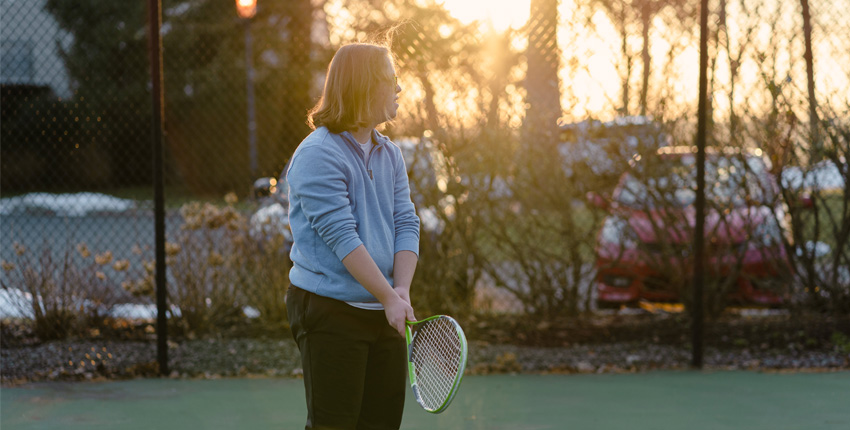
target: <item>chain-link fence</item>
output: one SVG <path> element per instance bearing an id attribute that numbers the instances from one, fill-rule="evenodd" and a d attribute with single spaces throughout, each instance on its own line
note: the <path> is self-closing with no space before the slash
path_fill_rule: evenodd
<path id="1" fill-rule="evenodd" d="M 329 59 L 341 44 L 370 38 L 392 43 L 402 88 L 399 117 L 384 130 L 405 149 L 423 230 L 415 298 L 420 315 L 443 312 L 476 321 L 494 314 L 545 331 L 540 321 L 589 320 L 603 308 L 639 307 L 658 309 L 658 302 L 690 303 L 694 139 L 699 69 L 699 3 L 692 1 L 531 0 L 521 4 L 528 20 L 516 23 L 460 18 L 458 2 L 361 0 L 260 2 L 253 17 L 240 19 L 232 2 L 162 1 L 162 22 L 166 199 L 169 307 L 176 331 L 201 334 L 255 320 L 274 328 L 286 322 L 282 299 L 288 267 L 284 189 L 261 177 L 279 178 L 289 157 L 308 131 L 305 112 L 317 101 Z M 153 214 L 150 83 L 145 2 L 2 0 L 2 278 L 4 295 L 19 315 L 42 321 L 41 336 L 64 336 L 74 327 L 103 330 L 110 318 L 152 318 Z M 709 298 L 715 316 L 731 304 L 846 314 L 850 307 L 850 195 L 847 157 L 850 150 L 850 36 L 843 27 L 846 3 L 828 0 L 791 2 L 709 1 L 709 145 L 708 180 Z"/>
<path id="2" fill-rule="evenodd" d="M 129 316 L 151 318 L 147 297 L 130 294 L 145 277 L 142 255 L 153 243 L 149 97 L 145 97 L 148 74 L 145 36 L 131 21 L 143 19 L 143 5 L 130 7 L 92 2 L 71 5 L 65 2 L 2 1 L 2 210 L 2 242 L 4 313 L 30 317 L 38 321 L 37 333 L 45 339 L 70 335 L 77 327 L 98 330 L 105 318 Z"/>

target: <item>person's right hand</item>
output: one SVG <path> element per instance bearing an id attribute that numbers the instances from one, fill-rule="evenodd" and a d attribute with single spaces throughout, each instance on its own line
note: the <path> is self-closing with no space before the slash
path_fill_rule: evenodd
<path id="1" fill-rule="evenodd" d="M 384 305 L 386 318 L 390 326 L 396 329 L 402 337 L 405 337 L 405 331 L 406 321 L 416 321 L 413 309 L 406 301 L 397 296 L 392 302 Z"/>

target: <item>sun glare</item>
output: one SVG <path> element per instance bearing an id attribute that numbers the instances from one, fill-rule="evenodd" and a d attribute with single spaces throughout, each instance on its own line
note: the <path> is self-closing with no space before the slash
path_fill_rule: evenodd
<path id="1" fill-rule="evenodd" d="M 525 24 L 529 17 L 530 0 L 443 0 L 443 5 L 450 14 L 460 21 L 466 24 L 477 21 L 485 25 L 492 25 L 494 30 L 503 31 L 509 28 L 518 28 Z"/>

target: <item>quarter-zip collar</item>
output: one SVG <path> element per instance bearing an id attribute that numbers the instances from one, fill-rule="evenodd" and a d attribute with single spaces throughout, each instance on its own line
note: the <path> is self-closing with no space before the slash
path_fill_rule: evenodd
<path id="1" fill-rule="evenodd" d="M 360 144 L 349 131 L 343 131 L 340 135 L 348 144 L 348 145 L 356 150 L 364 162 L 367 171 L 369 175 L 370 179 L 374 180 L 373 172 L 370 166 L 373 158 L 377 153 L 389 139 L 385 136 L 373 129 L 371 133 L 371 143 L 376 146 L 372 149 L 373 154 L 368 163 L 365 162 L 365 154 Z"/>
<path id="2" fill-rule="evenodd" d="M 383 135 L 376 130 L 373 129 L 371 135 L 371 141 L 376 147 L 380 147 L 386 143 L 390 139 Z M 359 143 L 349 131 L 344 131 L 339 135 L 350 145 L 355 148 L 360 148 Z M 362 149 L 360 151 L 362 154 Z"/>

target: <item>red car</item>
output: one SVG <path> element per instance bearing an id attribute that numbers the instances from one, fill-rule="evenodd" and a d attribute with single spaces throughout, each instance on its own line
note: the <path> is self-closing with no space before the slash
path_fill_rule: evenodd
<path id="1" fill-rule="evenodd" d="M 663 147 L 650 156 L 635 157 L 629 171 L 622 175 L 610 202 L 592 194 L 591 201 L 609 212 L 597 239 L 597 274 L 596 281 L 597 303 L 600 308 L 614 308 L 644 300 L 656 302 L 680 302 L 692 284 L 693 240 L 695 224 L 696 156 L 693 147 Z M 767 162 L 756 152 L 709 152 L 706 157 L 705 286 L 706 296 L 718 303 L 733 302 L 773 306 L 783 303 L 790 268 L 779 223 L 784 221 L 785 214 L 777 194 L 778 189 L 768 171 Z"/>

